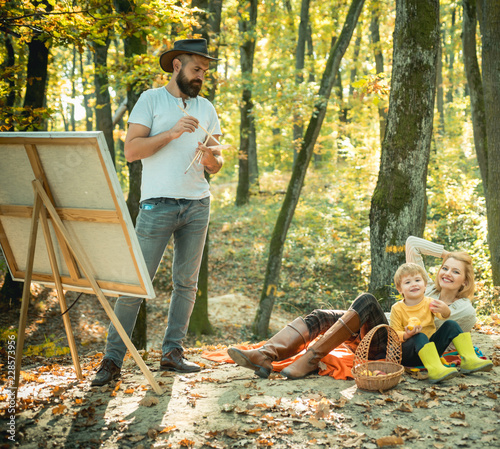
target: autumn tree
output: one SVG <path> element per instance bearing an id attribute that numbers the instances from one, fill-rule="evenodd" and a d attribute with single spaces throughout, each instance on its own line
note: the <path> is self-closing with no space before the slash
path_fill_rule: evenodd
<path id="1" fill-rule="evenodd" d="M 487 143 L 485 155 L 486 163 L 485 175 L 486 179 L 482 178 L 485 185 L 488 231 L 488 240 L 491 257 L 492 272 L 494 286 L 500 286 L 500 129 L 498 125 L 500 118 L 500 1 L 478 0 L 479 12 L 479 20 L 482 37 L 482 83 L 484 94 L 484 109 L 486 136 Z"/>
<path id="2" fill-rule="evenodd" d="M 298 31 L 295 61 L 295 68 L 296 72 L 295 77 L 295 84 L 298 86 L 304 82 L 304 73 L 306 54 L 306 46 L 307 40 L 310 35 L 310 27 L 309 14 L 310 0 L 301 0 L 300 19 Z M 296 160 L 297 150 L 301 146 L 303 135 L 303 121 L 297 111 L 294 111 L 293 120 L 293 135 L 294 157 L 294 161 Z"/>
<path id="3" fill-rule="evenodd" d="M 250 188 L 252 181 L 252 160 L 256 161 L 257 149 L 255 121 L 253 111 L 254 106 L 252 98 L 252 77 L 256 40 L 257 7 L 258 5 L 258 0 L 242 0 L 239 22 L 239 30 L 242 42 L 240 46 L 240 60 L 243 84 L 241 96 L 242 94 L 240 109 L 240 135 L 239 164 L 239 171 L 238 184 L 236 196 L 236 205 L 240 206 L 249 203 Z M 256 182 L 257 178 L 257 174 L 253 173 L 253 181 Z M 257 164 L 253 163 L 254 171 Z"/>
<path id="4" fill-rule="evenodd" d="M 396 19 L 394 35 L 392 79 L 386 134 L 383 142 L 378 180 L 371 202 L 370 222 L 371 266 L 370 290 L 388 309 L 390 305 L 391 283 L 396 269 L 404 260 L 404 244 L 409 235 L 423 236 L 426 219 L 426 182 L 433 126 L 434 103 L 436 87 L 436 74 L 439 40 L 439 0 L 396 0 Z"/>
<path id="5" fill-rule="evenodd" d="M 372 2 L 371 18 L 370 25 L 370 36 L 374 54 L 376 71 L 377 75 L 384 74 L 384 57 L 382 51 L 382 43 L 380 37 L 380 19 L 381 11 L 383 6 L 381 0 Z M 387 118 L 386 105 L 380 101 L 378 103 L 379 126 L 380 142 L 382 143 L 384 138 Z"/>
<path id="6" fill-rule="evenodd" d="M 49 47 L 48 43 L 49 35 L 36 28 L 27 44 L 28 50 L 28 58 L 26 72 L 26 83 L 22 114 L 23 118 L 23 124 L 19 130 L 32 130 L 43 129 L 45 125 L 44 114 L 40 113 L 46 105 L 46 93 L 49 51 Z M 5 303 L 12 300 L 15 304 L 22 298 L 23 288 L 23 283 L 13 281 L 9 271 L 7 272 L 0 293 L 0 301 Z M 14 61 L 13 48 L 9 36 L 5 36 L 5 42 L 9 57 L 8 62 L 12 68 Z M 35 2 L 35 5 L 43 7 L 43 12 L 47 8 L 50 12 L 51 6 L 44 2 Z M 13 105 L 14 97 L 7 97 L 7 102 L 5 106 Z M 11 33 L 20 37 L 20 35 L 12 30 L 7 30 Z"/>
<path id="7" fill-rule="evenodd" d="M 267 336 L 270 319 L 279 283 L 284 243 L 298 203 L 310 160 L 325 117 L 329 99 L 342 58 L 349 44 L 365 0 L 353 0 L 351 4 L 342 30 L 339 37 L 331 48 L 318 92 L 317 100 L 298 155 L 281 209 L 272 234 L 264 283 L 258 308 L 253 325 L 253 332 L 263 339 Z"/>
<path id="8" fill-rule="evenodd" d="M 210 232 L 210 224 L 209 224 L 200 267 L 196 300 L 190 319 L 188 331 L 196 335 L 214 333 L 208 317 L 209 264 Z M 221 28 L 222 0 L 193 0 L 192 6 L 200 9 L 200 13 L 197 14 L 198 26 L 193 27 L 193 35 L 201 34 L 207 41 L 210 54 L 216 58 L 219 56 L 218 41 L 217 37 L 219 36 Z M 215 70 L 211 70 L 207 77 L 207 87 L 208 93 L 207 98 L 212 102 L 214 101 L 217 89 L 217 84 L 218 78 Z M 205 171 L 205 177 L 210 183 L 210 174 Z"/>
<path id="9" fill-rule="evenodd" d="M 96 103 L 95 113 L 96 115 L 96 124 L 97 130 L 103 131 L 109 152 L 114 163 L 115 158 L 112 117 L 112 110 L 107 67 L 108 50 L 110 45 L 109 30 L 105 29 L 100 39 L 93 42 L 94 58 L 94 76 Z"/>

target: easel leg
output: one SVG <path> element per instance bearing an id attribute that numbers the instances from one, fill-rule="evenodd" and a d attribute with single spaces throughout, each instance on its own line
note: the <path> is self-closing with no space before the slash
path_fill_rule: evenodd
<path id="1" fill-rule="evenodd" d="M 26 265 L 26 272 L 24 282 L 22 302 L 18 330 L 18 336 L 16 344 L 15 372 L 14 387 L 14 396 L 17 402 L 17 398 L 20 376 L 20 371 L 24 344 L 27 315 L 30 297 L 30 288 L 33 271 L 34 258 L 40 210 L 42 205 L 42 201 L 39 195 L 35 194 L 35 202 L 32 215 L 31 227 Z"/>
<path id="2" fill-rule="evenodd" d="M 70 236 L 45 191 L 40 181 L 34 179 L 33 185 L 41 198 L 50 215 L 54 227 L 59 230 L 76 259 L 85 276 L 91 285 L 100 302 L 135 361 L 154 390 L 158 394 L 162 394 L 163 392 L 135 347 L 128 336 L 120 322 L 111 308 L 109 303 L 98 284 L 89 265 L 85 256 L 85 252 L 81 250 L 77 242 L 73 241 Z"/>
<path id="3" fill-rule="evenodd" d="M 79 361 L 78 353 L 76 344 L 72 330 L 70 319 L 68 315 L 64 313 L 67 309 L 66 301 L 60 277 L 60 274 L 49 228 L 45 207 L 40 212 L 41 223 L 44 235 L 49 258 L 50 263 L 57 290 L 60 307 L 63 314 L 63 320 L 70 349 L 76 374 L 79 380 L 83 380 L 82 370 Z"/>

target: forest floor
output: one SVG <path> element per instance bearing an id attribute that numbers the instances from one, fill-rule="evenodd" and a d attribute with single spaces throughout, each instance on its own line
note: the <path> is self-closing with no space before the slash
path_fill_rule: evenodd
<path id="1" fill-rule="evenodd" d="M 267 380 L 256 377 L 252 372 L 231 364 L 216 363 L 201 357 L 202 351 L 222 348 L 242 341 L 248 334 L 258 302 L 237 292 L 209 299 L 209 315 L 216 334 L 197 339 L 191 336 L 185 342 L 187 357 L 203 366 L 201 372 L 184 375 L 159 371 L 160 349 L 169 302 L 162 296 L 148 302 L 148 331 L 151 349 L 142 356 L 164 393 L 156 395 L 131 357 L 125 361 L 120 380 L 109 386 L 91 388 L 90 383 L 102 356 L 108 319 L 94 296 L 84 294 L 70 313 L 84 376 L 84 381 L 77 381 L 69 354 L 55 355 L 68 345 L 56 299 L 50 289 L 39 289 L 30 310 L 25 347 L 27 353 L 22 362 L 22 381 L 19 392 L 20 410 L 14 417 L 9 414 L 6 384 L 6 346 L 2 348 L 2 383 L 0 389 L 1 424 L 4 437 L 0 447 L 45 448 L 252 448 L 355 448 L 374 449 L 378 447 L 427 448 L 491 448 L 500 446 L 500 326 L 495 318 L 473 331 L 473 341 L 496 365 L 491 372 L 458 377 L 434 386 L 405 373 L 396 388 L 383 392 L 364 391 L 358 388 L 353 380 L 336 380 L 330 377 L 311 375 L 302 380 L 290 381 L 277 375 Z M 17 327 L 18 314 L 13 311 L 0 314 L 0 326 L 4 341 L 8 332 Z M 272 332 L 276 332 L 295 316 L 277 308 L 273 311 Z M 68 305 L 77 296 L 73 293 L 68 293 Z"/>

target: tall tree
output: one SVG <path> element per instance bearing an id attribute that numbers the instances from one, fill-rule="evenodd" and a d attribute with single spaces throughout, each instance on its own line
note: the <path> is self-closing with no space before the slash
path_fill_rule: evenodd
<path id="1" fill-rule="evenodd" d="M 488 240 L 491 258 L 493 280 L 494 286 L 500 286 L 500 129 L 498 125 L 500 118 L 500 2 L 488 0 L 478 0 L 479 10 L 479 20 L 482 37 L 482 81 L 484 92 L 484 101 L 487 144 L 487 192 L 486 199 L 488 230 Z"/>
<path id="2" fill-rule="evenodd" d="M 397 0 L 390 101 L 386 133 L 382 148 L 380 168 L 377 184 L 372 197 L 370 216 L 371 266 L 370 291 L 389 309 L 392 290 L 390 286 L 395 271 L 404 258 L 404 244 L 409 235 L 423 236 L 426 216 L 426 181 L 433 124 L 433 117 L 436 86 L 436 71 L 439 48 L 439 0 Z"/>
<path id="3" fill-rule="evenodd" d="M 96 108 L 95 112 L 96 118 L 96 126 L 98 130 L 103 131 L 108 148 L 114 163 L 115 161 L 112 116 L 111 99 L 109 89 L 109 85 L 107 63 L 108 50 L 110 41 L 108 34 L 108 30 L 106 30 L 102 40 L 93 42 L 94 54 L 94 76 L 96 103 Z"/>
<path id="4" fill-rule="evenodd" d="M 439 48 L 437 63 L 437 79 L 436 108 L 438 112 L 439 116 L 438 129 L 439 134 L 444 135 L 445 133 L 445 118 L 444 101 L 443 68 L 442 59 L 443 43 L 444 39 L 441 38 Z"/>
<path id="5" fill-rule="evenodd" d="M 91 88 L 85 73 L 85 68 L 83 61 L 84 54 L 80 53 L 79 57 L 80 65 L 80 74 L 82 82 L 83 96 L 83 106 L 85 110 L 85 127 L 86 131 L 93 131 L 93 110 L 90 106 L 90 100 L 92 96 L 91 92 Z M 85 51 L 86 59 L 86 65 L 91 65 L 91 59 L 90 50 Z"/>
<path id="6" fill-rule="evenodd" d="M 126 65 L 131 69 L 134 63 L 134 57 L 137 55 L 143 55 L 147 53 L 147 47 L 146 34 L 144 28 L 133 20 L 135 13 L 136 6 L 133 0 L 113 0 L 114 6 L 117 12 L 121 14 L 124 25 L 123 36 L 124 50 Z M 127 164 L 129 171 L 129 193 L 127 199 L 127 206 L 133 222 L 135 224 L 139 209 L 142 167 L 142 163 L 138 160 Z M 132 341 L 137 348 L 144 349 L 147 347 L 147 302 L 143 301 L 141 305 L 132 337 Z M 142 92 L 143 81 L 136 79 L 127 86 L 127 108 L 130 113 Z"/>
<path id="7" fill-rule="evenodd" d="M 46 98 L 48 78 L 49 44 L 47 45 L 48 39 L 48 35 L 41 30 L 37 29 L 33 34 L 27 45 L 29 54 L 28 55 L 26 74 L 26 84 L 22 115 L 24 119 L 20 129 L 21 131 L 34 130 L 42 130 L 47 126 L 42 115 L 34 114 L 34 110 L 46 107 Z M 12 301 L 13 304 L 18 305 L 22 297 L 23 289 L 23 283 L 13 281 L 9 271 L 7 272 L 0 293 L 0 302 L 5 304 Z M 15 57 L 10 39 L 6 36 L 6 46 L 8 59 L 6 63 L 13 67 L 15 61 Z M 7 99 L 7 106 L 15 101 L 11 94 Z M 34 2 L 38 5 L 44 3 L 49 11 L 51 7 L 43 2 Z"/>
<path id="8" fill-rule="evenodd" d="M 309 163 L 326 114 L 329 99 L 342 58 L 349 44 L 365 0 L 352 0 L 343 28 L 339 37 L 331 48 L 321 82 L 316 102 L 299 152 L 279 215 L 274 228 L 270 244 L 269 255 L 264 283 L 259 305 L 253 325 L 253 332 L 263 339 L 267 336 L 270 319 L 279 283 L 284 243 L 297 206 Z"/>
<path id="9" fill-rule="evenodd" d="M 6 53 L 6 57 L 2 66 L 2 73 L 8 73 L 6 78 L 9 86 L 9 92 L 7 96 L 0 99 L 0 105 L 5 112 L 0 123 L 0 131 L 13 131 L 13 108 L 15 101 L 15 92 L 13 75 L 15 68 L 15 53 L 11 38 L 8 34 L 4 34 L 2 40 L 5 46 Z M 0 291 L 0 305 L 11 305 L 18 307 L 21 301 L 23 290 L 23 283 L 14 281 L 9 271 L 7 271 L 4 278 L 4 282 Z"/>
<path id="10" fill-rule="evenodd" d="M 208 314 L 209 267 L 210 229 L 210 223 L 203 252 L 198 282 L 198 289 L 196 297 L 196 301 L 190 319 L 188 331 L 196 335 L 205 334 L 211 334 L 213 331 Z M 218 48 L 217 36 L 220 34 L 221 26 L 222 0 L 193 0 L 192 6 L 201 9 L 201 13 L 198 14 L 198 26 L 193 28 L 193 34 L 201 34 L 207 41 L 210 54 L 217 58 L 219 53 Z M 208 76 L 207 85 L 208 93 L 207 98 L 212 102 L 214 101 L 217 89 L 217 70 L 211 70 Z M 205 171 L 205 177 L 210 183 L 210 175 Z"/>
<path id="11" fill-rule="evenodd" d="M 12 109 L 15 103 L 16 94 L 14 77 L 16 61 L 14 48 L 11 36 L 7 34 L 0 34 L 0 42 L 5 46 L 5 57 L 3 62 L 0 67 L 2 74 L 8 85 L 8 93 L 5 97 L 0 97 L 0 107 L 4 112 L 2 115 L 0 123 L 0 131 L 13 131 L 13 125 L 12 118 L 13 113 Z"/>
<path id="12" fill-rule="evenodd" d="M 48 81 L 48 70 L 49 48 L 47 45 L 48 40 L 48 36 L 42 32 L 36 31 L 28 44 L 29 53 L 27 67 L 27 76 L 26 89 L 23 106 L 24 110 L 23 115 L 27 117 L 32 115 L 33 109 L 46 107 L 46 89 Z M 29 129 L 34 125 L 38 130 L 42 130 L 46 129 L 46 124 L 42 117 L 38 116 L 31 125 L 24 126 L 24 130 Z"/>
<path id="13" fill-rule="evenodd" d="M 239 30 L 242 41 L 240 48 L 240 62 L 243 82 L 242 91 L 242 96 L 240 108 L 240 137 L 239 162 L 239 173 L 236 200 L 236 205 L 240 206 L 248 203 L 250 194 L 250 185 L 258 180 L 258 175 L 255 171 L 256 167 L 256 163 L 252 164 L 252 160 L 256 161 L 257 151 L 255 121 L 253 108 L 252 91 L 252 77 L 256 40 L 256 34 L 257 12 L 258 0 L 242 0 L 239 16 Z"/>
<path id="14" fill-rule="evenodd" d="M 477 15 L 476 0 L 463 0 L 463 21 L 462 40 L 464 64 L 469 91 L 470 98 L 474 143 L 479 167 L 483 184 L 483 190 L 486 198 L 488 191 L 488 165 L 486 123 L 483 87 L 481 73 L 477 56 L 476 32 L 477 26 Z"/>
<path id="15" fill-rule="evenodd" d="M 372 4 L 372 9 L 370 27 L 370 35 L 374 53 L 376 70 L 377 74 L 384 74 L 384 59 L 381 46 L 379 23 L 379 19 L 381 11 L 381 2 L 377 1 Z M 382 143 L 384 138 L 387 118 L 387 114 L 384 102 L 379 101 L 378 106 L 379 124 L 380 142 Z"/>
<path id="16" fill-rule="evenodd" d="M 304 82 L 304 75 L 306 48 L 306 44 L 309 32 L 309 18 L 310 0 L 302 0 L 301 2 L 300 19 L 296 49 L 295 66 L 295 84 L 298 86 Z M 294 162 L 295 163 L 298 151 L 302 143 L 303 135 L 303 119 L 294 109 L 293 122 L 293 140 Z"/>

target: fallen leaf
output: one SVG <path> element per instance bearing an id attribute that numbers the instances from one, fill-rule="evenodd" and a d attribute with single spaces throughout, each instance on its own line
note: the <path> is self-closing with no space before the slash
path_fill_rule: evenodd
<path id="1" fill-rule="evenodd" d="M 404 403 L 395 409 L 404 412 L 413 412 L 413 407 L 408 403 Z"/>
<path id="2" fill-rule="evenodd" d="M 308 418 L 308 422 L 313 426 L 319 429 L 323 429 L 326 428 L 326 423 L 325 421 L 321 421 L 316 418 L 311 416 L 311 417 Z"/>
<path id="3" fill-rule="evenodd" d="M 54 396 L 60 396 L 65 390 L 65 389 L 59 386 L 55 386 L 51 392 L 51 394 Z"/>
<path id="4" fill-rule="evenodd" d="M 451 418 L 464 419 L 465 419 L 465 413 L 461 412 L 455 412 L 450 415 Z"/>
<path id="5" fill-rule="evenodd" d="M 155 397 L 149 396 L 151 397 L 146 397 L 142 399 L 139 403 L 139 405 L 150 407 L 158 404 L 159 403 L 159 399 Z"/>
<path id="6" fill-rule="evenodd" d="M 52 414 L 55 415 L 59 415 L 63 413 L 66 409 L 67 407 L 63 404 L 59 404 L 59 405 L 53 408 L 52 410 Z"/>
<path id="7" fill-rule="evenodd" d="M 380 447 L 396 445 L 402 445 L 404 444 L 404 440 L 400 437 L 392 436 L 388 436 L 386 437 L 382 437 L 376 440 L 377 446 Z"/>
<path id="8" fill-rule="evenodd" d="M 422 400 L 415 402 L 414 406 L 415 405 L 418 408 L 429 408 L 429 406 L 427 402 L 423 400 Z"/>
<path id="9" fill-rule="evenodd" d="M 342 447 L 348 447 L 346 448 L 353 447 L 357 448 L 360 447 L 361 442 L 365 436 L 365 434 L 362 434 L 355 437 L 345 441 L 344 442 L 343 440 Z"/>

